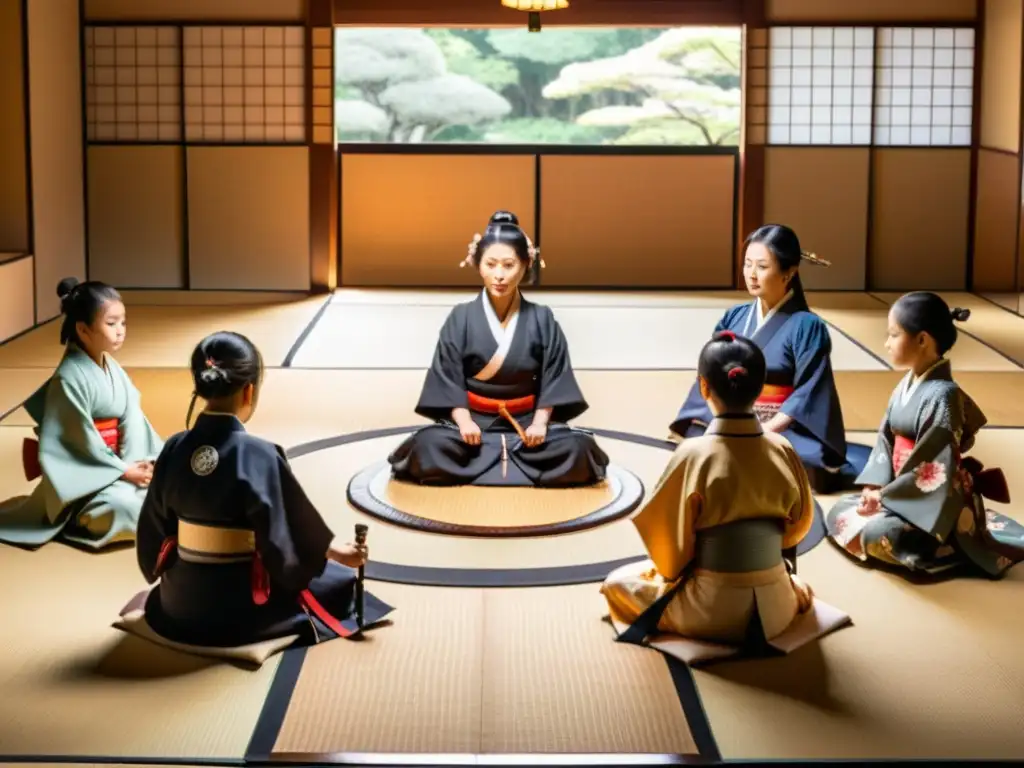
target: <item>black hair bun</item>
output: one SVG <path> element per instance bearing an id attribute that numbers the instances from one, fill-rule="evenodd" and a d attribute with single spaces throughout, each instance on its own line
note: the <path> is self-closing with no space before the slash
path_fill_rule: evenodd
<path id="1" fill-rule="evenodd" d="M 963 322 L 969 319 L 971 312 L 969 309 L 956 307 L 952 309 L 950 313 L 951 317 L 954 321 Z"/>
<path id="2" fill-rule="evenodd" d="M 519 226 L 519 222 L 517 216 L 511 212 L 507 211 L 498 211 L 492 215 L 489 224 L 507 224 L 515 226 Z"/>
<path id="3" fill-rule="evenodd" d="M 56 291 L 57 296 L 62 300 L 68 296 L 80 283 L 78 279 L 74 277 L 66 277 L 59 282 Z"/>

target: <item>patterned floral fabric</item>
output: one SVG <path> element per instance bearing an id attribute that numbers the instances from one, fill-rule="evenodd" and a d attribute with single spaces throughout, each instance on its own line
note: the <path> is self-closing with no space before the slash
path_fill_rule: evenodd
<path id="1" fill-rule="evenodd" d="M 917 571 L 936 573 L 967 562 L 995 579 L 1024 558 L 1024 526 L 1006 516 L 985 508 L 984 498 L 1005 503 L 1009 501 L 1005 478 L 1000 469 L 986 469 L 975 459 L 965 456 L 987 418 L 952 379 L 949 362 L 942 360 L 918 379 L 909 374 L 893 392 L 869 461 L 856 482 L 864 487 L 877 489 L 880 504 L 876 507 L 863 505 L 861 494 L 843 496 L 825 516 L 829 537 L 847 553 L 865 562 L 871 559 Z"/>

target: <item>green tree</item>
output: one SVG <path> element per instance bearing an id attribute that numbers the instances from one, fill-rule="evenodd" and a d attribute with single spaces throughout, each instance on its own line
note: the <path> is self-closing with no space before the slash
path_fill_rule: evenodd
<path id="1" fill-rule="evenodd" d="M 428 142 L 448 126 L 469 126 L 501 119 L 511 111 L 511 106 L 499 93 L 465 75 L 449 73 L 444 55 L 438 44 L 421 30 L 386 28 L 342 28 L 336 31 L 336 99 L 336 121 L 339 140 L 362 140 L 382 137 L 392 142 Z"/>
<path id="2" fill-rule="evenodd" d="M 607 127 L 618 126 L 628 129 L 614 142 L 621 144 L 676 144 L 680 143 L 717 145 L 738 143 L 741 105 L 740 88 L 741 41 L 738 30 L 730 28 L 683 28 L 666 30 L 655 39 L 621 55 L 585 62 L 574 62 L 564 67 L 558 77 L 543 89 L 545 98 L 571 100 L 600 93 L 619 93 L 633 97 L 631 103 L 600 106 L 580 114 L 575 121 L 582 125 Z"/>

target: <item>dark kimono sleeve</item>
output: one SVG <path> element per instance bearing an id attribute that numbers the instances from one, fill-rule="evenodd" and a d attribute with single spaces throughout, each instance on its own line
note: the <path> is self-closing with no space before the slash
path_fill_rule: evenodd
<path id="1" fill-rule="evenodd" d="M 813 315 L 801 320 L 795 332 L 792 344 L 795 366 L 793 392 L 784 402 L 780 411 L 791 418 L 813 436 L 840 456 L 846 457 L 847 447 L 841 409 L 830 362 L 831 342 L 827 327 L 821 319 Z"/>
<path id="2" fill-rule="evenodd" d="M 891 400 L 880 426 L 874 447 L 862 471 L 855 481 L 857 485 L 883 487 L 893 480 L 893 463 L 894 435 L 890 426 L 890 414 L 892 406 Z"/>
<path id="3" fill-rule="evenodd" d="M 551 309 L 547 307 L 538 308 L 538 321 L 540 325 L 544 351 L 539 379 L 539 390 L 536 403 L 536 409 L 552 408 L 552 421 L 563 423 L 570 421 L 585 412 L 589 407 L 578 384 L 572 367 L 567 340 Z"/>
<path id="4" fill-rule="evenodd" d="M 165 499 L 168 487 L 169 456 L 179 441 L 181 435 L 175 435 L 170 438 L 164 446 L 154 465 L 153 477 L 147 490 L 140 514 L 136 534 L 136 545 L 137 563 L 147 583 L 152 585 L 159 576 L 157 569 L 161 550 L 165 541 L 169 538 L 177 535 L 178 527 L 177 517 L 169 513 L 165 504 Z"/>
<path id="5" fill-rule="evenodd" d="M 452 410 L 456 408 L 468 408 L 468 397 L 463 362 L 466 339 L 466 321 L 464 307 L 454 307 L 441 329 L 431 365 L 427 372 L 419 400 L 415 410 L 417 414 L 433 420 L 450 419 Z"/>
<path id="6" fill-rule="evenodd" d="M 938 389 L 922 406 L 917 421 L 915 445 L 897 476 L 879 491 L 884 508 L 943 542 L 952 531 L 961 510 L 968 502 L 963 493 L 958 475 L 960 454 L 959 444 L 964 422 L 963 406 L 956 385 Z"/>
<path id="7" fill-rule="evenodd" d="M 705 427 L 711 422 L 712 414 L 708 405 L 701 395 L 699 381 L 695 379 L 686 399 L 673 422 L 669 426 L 670 431 L 683 438 L 692 421 L 701 421 Z M 738 317 L 742 316 L 742 310 L 748 305 L 740 305 L 726 311 L 715 326 L 712 336 L 722 330 L 735 330 L 734 326 Z"/>
<path id="8" fill-rule="evenodd" d="M 295 592 L 305 589 L 311 580 L 323 573 L 327 560 L 326 555 L 334 536 L 294 476 L 282 450 L 276 446 L 251 444 L 244 448 L 242 487 L 246 515 L 255 533 L 256 547 L 273 585 Z"/>

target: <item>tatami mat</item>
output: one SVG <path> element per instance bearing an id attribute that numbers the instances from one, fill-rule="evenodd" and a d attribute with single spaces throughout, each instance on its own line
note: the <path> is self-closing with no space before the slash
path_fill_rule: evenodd
<path id="1" fill-rule="evenodd" d="M 723 310 L 719 307 L 632 306 L 568 306 L 556 308 L 556 317 L 565 334 L 574 366 L 580 369 L 695 369 L 701 347 L 711 336 Z M 294 366 L 312 368 L 425 368 L 430 365 L 440 330 L 450 310 L 450 304 L 406 305 L 332 302 L 293 360 Z M 833 343 L 832 364 L 838 370 L 885 370 L 885 366 L 834 329 L 830 329 Z M 472 299 L 472 294 L 463 294 L 462 301 Z"/>
<path id="2" fill-rule="evenodd" d="M 204 336 L 219 330 L 232 330 L 246 335 L 260 348 L 267 365 L 281 365 L 292 346 L 326 300 L 322 297 L 312 297 L 293 302 L 258 305 L 164 305 L 158 306 L 127 304 L 128 329 L 124 346 L 117 356 L 122 366 L 187 367 L 194 347 Z M 55 320 L 0 347 L 0 368 L 23 367 L 53 367 L 59 362 L 62 352 L 59 342 L 60 323 Z"/>
<path id="3" fill-rule="evenodd" d="M 371 590 L 396 607 L 393 626 L 375 630 L 364 643 L 330 642 L 307 653 L 274 753 L 633 753 L 694 754 L 697 750 L 666 662 L 658 653 L 613 642 L 612 628 L 601 620 L 604 605 L 595 585 L 522 590 L 457 590 L 374 584 Z"/>
<path id="4" fill-rule="evenodd" d="M 57 543 L 32 552 L 0 545 L 0 580 L 4 618 L 0 625 L 0 641 L 5 651 L 0 657 L 0 723 L 0 754 L 212 758 L 242 758 L 274 675 L 276 661 L 255 672 L 198 660 L 149 646 L 110 627 L 123 604 L 144 585 L 131 548 L 96 556 Z M 13 462 L 5 461 L 3 486 L 7 488 Z"/>
<path id="5" fill-rule="evenodd" d="M 495 590 L 435 588 L 371 582 L 370 589 L 395 605 L 394 623 L 363 643 L 333 642 L 309 651 L 275 752 L 693 752 L 692 740 L 660 654 L 614 643 L 595 586 Z M 851 613 L 855 625 L 785 659 L 726 663 L 695 674 L 722 755 L 727 758 L 1018 757 L 1024 754 L 1024 671 L 1016 606 L 1024 595 L 1024 570 L 1017 568 L 1001 583 L 970 579 L 923 586 L 852 562 L 826 542 L 800 560 L 800 570 L 822 598 Z M 32 553 L 0 545 L 0 638 L 6 651 L 0 658 L 0 755 L 65 755 L 196 760 L 244 756 L 280 658 L 256 672 L 202 662 L 143 644 L 109 627 L 121 606 L 143 585 L 131 549 L 94 555 L 57 544 Z M 190 398 L 187 354 L 202 335 L 221 326 L 242 331 L 262 345 L 268 364 L 278 366 L 324 300 L 225 307 L 129 294 L 130 339 L 121 358 L 140 390 L 147 413 L 161 435 L 181 430 Z M 425 372 L 415 370 L 269 370 L 251 431 L 288 447 L 354 432 L 422 424 L 412 412 Z M 642 545 L 628 520 L 568 536 L 505 541 L 425 535 L 369 519 L 371 558 L 408 568 L 533 568 L 582 564 L 640 555 Z M 566 294 L 555 303 L 545 291 L 538 299 L 581 318 L 578 333 L 606 333 L 590 321 L 612 306 L 632 329 L 604 350 L 594 340 L 580 342 L 573 361 L 606 360 L 641 332 L 657 338 L 644 354 L 672 356 L 695 335 L 689 312 L 717 315 L 739 295 L 635 294 Z M 591 407 L 579 425 L 662 438 L 693 380 L 693 371 L 582 370 L 578 377 Z M 354 472 L 381 459 L 403 438 L 398 434 L 317 450 L 294 460 L 295 471 L 335 531 L 346 536 L 360 517 L 345 501 L 345 483 Z M 9 410 L 44 380 L 59 354 L 54 323 L 0 348 L 0 401 Z M 835 367 L 849 438 L 870 444 L 892 389 L 902 372 Z M 957 378 L 997 426 L 1024 426 L 1023 373 L 953 359 Z M 1014 503 L 992 506 L 1024 522 L 1024 474 L 1014 470 L 1024 458 L 1024 429 L 987 429 L 972 454 L 1007 471 Z M 811 301 L 842 330 L 863 344 L 883 304 L 866 294 L 821 294 Z M 0 499 L 29 490 L 20 470 L 20 441 L 30 433 L 24 410 L 17 410 L 0 426 Z M 599 436 L 611 459 L 653 484 L 670 453 L 657 448 Z M 408 293 L 384 299 L 376 292 L 338 293 L 324 316 L 339 309 L 399 316 Z M 671 334 L 628 317 L 635 313 L 675 313 Z M 421 313 L 406 317 L 414 326 L 451 302 L 423 299 Z M 986 302 L 1004 323 L 1015 317 Z"/>
<path id="6" fill-rule="evenodd" d="M 971 316 L 966 322 L 957 325 L 965 334 L 969 334 L 1008 358 L 1020 367 L 1024 367 L 1024 318 L 979 296 L 960 292 L 942 292 L 942 296 L 950 306 L 966 308 L 971 311 Z M 873 295 L 890 304 L 896 301 L 901 294 L 880 292 Z"/>
<path id="7" fill-rule="evenodd" d="M 1024 313 L 1024 293 L 981 293 L 982 297 L 1008 310 L 1018 314 Z"/>

